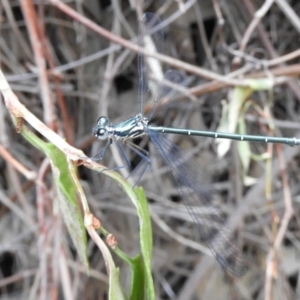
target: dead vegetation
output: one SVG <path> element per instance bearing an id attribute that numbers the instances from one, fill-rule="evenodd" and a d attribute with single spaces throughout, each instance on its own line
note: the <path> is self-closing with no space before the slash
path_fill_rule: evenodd
<path id="1" fill-rule="evenodd" d="M 112 121 L 136 113 L 138 86 L 136 38 L 139 18 L 143 11 L 155 12 L 165 21 L 164 56 L 157 56 L 165 71 L 170 68 L 185 71 L 190 82 L 187 96 L 176 107 L 175 112 L 156 117 L 158 125 L 216 131 L 227 131 L 234 127 L 234 131 L 250 134 L 300 138 L 299 110 L 300 92 L 299 76 L 300 72 L 300 4 L 295 0 L 274 0 L 146 1 L 143 5 L 134 1 L 90 1 L 62 3 L 58 0 L 35 2 L 28 0 L 14 1 L 0 0 L 0 63 L 7 82 L 22 104 L 50 129 L 64 137 L 67 143 L 91 156 L 96 154 L 103 145 L 95 141 L 90 132 L 99 116 L 108 115 Z M 229 228 L 236 232 L 238 246 L 249 264 L 249 269 L 245 276 L 238 278 L 226 275 L 200 242 L 197 229 L 182 206 L 174 184 L 166 174 L 166 169 L 152 152 L 147 140 L 139 144 L 151 153 L 152 171 L 145 174 L 139 184 L 144 187 L 151 211 L 154 244 L 152 270 L 157 299 L 281 299 L 300 299 L 299 267 L 299 198 L 300 192 L 299 147 L 256 143 L 220 142 L 205 138 L 171 137 L 180 147 L 186 149 L 190 159 L 202 166 L 203 176 L 208 178 L 216 193 L 214 201 L 226 218 Z M 0 294 L 2 299 L 107 299 L 108 281 L 104 260 L 93 239 L 89 239 L 87 248 L 91 271 L 88 277 L 67 232 L 58 207 L 48 159 L 18 134 L 10 118 L 16 108 L 6 99 L 1 102 L 0 151 L 0 216 Z M 77 172 L 92 211 L 106 229 L 116 237 L 120 249 L 132 257 L 139 252 L 139 224 L 134 207 L 126 195 L 111 178 L 80 166 Z M 121 284 L 128 291 L 130 283 L 130 269 L 125 262 L 113 255 L 116 264 L 121 270 Z M 110 168 L 123 164 L 119 153 L 105 156 L 103 164 Z M 241 107 L 235 111 L 236 123 L 227 112 L 234 103 Z M 246 98 L 242 99 L 249 78 L 254 85 Z M 130 170 L 120 169 L 125 178 Z M 63 143 L 55 145 L 61 149 L 67 149 Z M 68 148 L 66 155 L 77 155 Z M 50 133 L 45 138 L 55 143 Z M 199 213 L 205 214 L 205 208 L 199 207 Z"/>

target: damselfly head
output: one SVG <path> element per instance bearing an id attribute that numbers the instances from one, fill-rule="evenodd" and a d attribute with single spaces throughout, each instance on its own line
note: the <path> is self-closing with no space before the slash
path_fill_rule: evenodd
<path id="1" fill-rule="evenodd" d="M 103 140 L 107 139 L 108 135 L 108 132 L 107 127 L 109 124 L 109 119 L 107 117 L 103 116 L 101 116 L 98 120 L 96 125 L 93 130 L 93 135 L 98 138 L 98 139 Z"/>

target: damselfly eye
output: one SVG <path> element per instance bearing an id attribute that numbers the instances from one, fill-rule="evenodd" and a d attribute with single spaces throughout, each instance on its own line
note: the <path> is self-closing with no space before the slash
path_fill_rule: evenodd
<path id="1" fill-rule="evenodd" d="M 103 140 L 107 138 L 108 134 L 107 130 L 105 128 L 101 128 L 95 133 L 97 134 L 95 134 L 98 139 Z"/>
<path id="2" fill-rule="evenodd" d="M 107 117 L 103 116 L 101 116 L 97 121 L 97 126 L 102 127 L 107 126 L 109 122 L 109 119 Z"/>

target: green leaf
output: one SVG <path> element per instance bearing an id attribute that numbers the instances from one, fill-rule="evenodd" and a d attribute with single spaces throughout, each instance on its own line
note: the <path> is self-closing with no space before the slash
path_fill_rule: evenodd
<path id="1" fill-rule="evenodd" d="M 152 250 L 152 231 L 150 214 L 146 197 L 142 188 L 133 189 L 131 185 L 119 174 L 111 170 L 103 168 L 103 166 L 94 164 L 86 165 L 95 171 L 100 172 L 114 179 L 121 187 L 130 198 L 136 208 L 140 226 L 140 236 L 141 258 L 130 258 L 119 249 L 117 247 L 114 249 L 115 253 L 130 265 L 132 273 L 132 290 L 130 299 L 139 299 L 155 300 L 155 294 L 151 270 Z M 99 229 L 102 233 L 107 234 L 103 226 Z M 143 279 L 143 285 L 140 284 Z M 143 294 L 143 298 L 139 296 Z M 135 289 L 139 286 L 138 290 Z"/>
<path id="2" fill-rule="evenodd" d="M 270 77 L 271 78 L 264 78 L 250 79 L 246 79 L 245 81 L 248 85 L 251 90 L 253 91 L 270 90 L 274 87 L 274 79 Z"/>
<path id="3" fill-rule="evenodd" d="M 138 201 L 134 203 L 137 209 L 137 213 L 139 218 L 140 228 L 140 242 L 141 250 L 144 262 L 145 274 L 146 299 L 149 300 L 155 299 L 155 293 L 153 283 L 152 272 L 151 270 L 152 252 L 153 243 L 152 238 L 152 232 L 151 219 L 148 204 L 143 188 L 139 187 L 134 190 L 138 198 Z"/>
<path id="4" fill-rule="evenodd" d="M 59 205 L 67 228 L 79 256 L 82 262 L 88 271 L 88 267 L 89 269 L 86 251 L 86 233 L 79 205 L 77 201 L 78 193 L 85 197 L 82 190 L 80 193 L 81 186 L 77 178 L 76 169 L 72 163 L 66 159 L 65 154 L 52 144 L 44 142 L 31 132 L 24 126 L 21 134 L 33 145 L 50 158 L 54 181 L 57 192 Z M 125 299 L 119 279 L 120 272 L 118 268 L 116 268 L 112 259 L 107 259 L 111 256 L 108 249 L 106 249 L 108 252 L 106 256 L 106 263 L 109 264 L 109 300 L 121 300 Z M 113 171 L 109 176 L 119 179 L 125 191 L 132 197 L 132 195 L 136 196 L 131 186 L 119 177 Z M 101 240 L 103 247 L 106 247 L 105 243 Z M 140 280 L 144 281 L 142 275 Z M 136 265 L 134 269 L 139 269 Z M 82 201 L 86 201 L 86 199 L 82 199 Z"/>
<path id="5" fill-rule="evenodd" d="M 145 269 L 143 257 L 140 254 L 133 258 L 128 257 L 128 256 L 117 247 L 114 250 L 117 255 L 123 260 L 129 264 L 131 270 L 132 276 L 131 283 L 130 300 L 137 300 L 144 299 L 146 287 L 145 289 Z"/>
<path id="6" fill-rule="evenodd" d="M 274 85 L 274 80 L 271 78 L 259 78 L 257 79 L 246 79 L 245 82 L 249 85 L 246 87 L 235 87 L 229 95 L 229 103 L 223 106 L 222 116 L 219 127 L 217 129 L 218 132 L 235 133 L 236 129 L 243 105 L 248 98 L 254 91 L 267 90 L 271 90 Z M 218 153 L 219 157 L 223 156 L 227 153 L 231 146 L 232 140 L 226 139 L 220 139 L 215 142 L 218 144 Z"/>
<path id="7" fill-rule="evenodd" d="M 88 271 L 88 264 L 86 244 L 86 233 L 79 205 L 77 194 L 77 190 L 72 178 L 77 178 L 76 174 L 76 170 L 72 163 L 68 163 L 64 154 L 52 144 L 48 144 L 47 150 L 48 156 L 50 158 L 54 181 L 56 187 L 60 209 L 65 223 L 74 245 L 76 249 L 81 261 L 85 266 Z M 74 176 L 70 176 L 72 172 Z"/>
<path id="8" fill-rule="evenodd" d="M 251 154 L 250 143 L 247 141 L 242 141 L 237 144 L 238 153 L 242 163 L 244 176 L 248 173 L 251 158 Z M 240 118 L 238 130 L 238 133 L 244 135 L 246 134 L 246 129 L 245 122 L 243 118 Z"/>
<path id="9" fill-rule="evenodd" d="M 130 264 L 132 273 L 132 280 L 130 296 L 130 300 L 137 300 L 144 299 L 145 295 L 145 285 L 146 281 L 145 278 L 146 276 L 145 271 L 145 267 L 143 258 L 140 254 L 134 258 L 130 260 Z"/>
<path id="10" fill-rule="evenodd" d="M 258 161 L 270 159 L 270 154 L 267 152 L 263 153 L 261 155 L 257 155 L 253 153 L 252 152 L 251 158 L 254 160 Z"/>
<path id="11" fill-rule="evenodd" d="M 74 245 L 76 249 L 81 261 L 85 266 L 88 271 L 88 264 L 86 244 L 86 233 L 78 201 L 77 200 L 77 190 L 72 178 L 76 178 L 76 170 L 72 163 L 68 164 L 65 155 L 54 145 L 43 141 L 30 131 L 24 126 L 21 134 L 33 145 L 45 154 L 50 159 L 53 177 L 53 182 L 55 186 L 60 209 L 65 223 Z"/>
<path id="12" fill-rule="evenodd" d="M 119 283 L 119 279 L 120 273 L 119 268 L 114 268 L 109 276 L 109 300 L 121 300 L 125 299 L 125 298 L 120 285 Z"/>
<path id="13" fill-rule="evenodd" d="M 233 89 L 230 95 L 229 104 L 223 107 L 223 111 L 222 116 L 219 127 L 218 126 L 217 131 L 222 132 L 231 133 L 235 133 L 238 122 L 240 115 L 241 110 L 245 102 L 249 96 L 253 91 L 249 88 L 241 87 L 237 87 Z M 228 151 L 232 142 L 231 140 L 225 139 L 217 139 L 216 143 L 218 144 L 218 153 L 219 157 L 224 156 Z"/>
<path id="14" fill-rule="evenodd" d="M 242 141 L 237 144 L 238 153 L 241 160 L 242 165 L 243 169 L 243 182 L 246 186 L 250 186 L 256 183 L 256 178 L 251 177 L 247 175 L 252 155 L 250 147 L 250 143 L 247 141 Z M 245 123 L 244 118 L 241 117 L 238 126 L 238 133 L 244 135 L 246 134 L 246 127 Z"/>
<path id="15" fill-rule="evenodd" d="M 132 274 L 132 280 L 130 298 L 132 300 L 138 300 L 145 299 L 150 300 L 155 299 L 155 293 L 154 289 L 151 269 L 152 251 L 152 231 L 150 214 L 147 200 L 145 196 L 143 188 L 142 187 L 134 189 L 136 197 L 131 198 L 132 202 L 133 202 L 137 209 L 137 214 L 139 219 L 140 229 L 140 245 L 142 254 L 137 256 L 134 258 L 129 257 L 119 249 L 117 248 L 114 249 L 115 253 L 122 259 L 127 262 L 130 266 Z M 103 229 L 100 230 L 103 232 Z"/>

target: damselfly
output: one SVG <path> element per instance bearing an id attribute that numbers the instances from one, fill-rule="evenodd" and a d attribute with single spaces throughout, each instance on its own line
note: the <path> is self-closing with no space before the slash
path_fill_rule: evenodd
<path id="1" fill-rule="evenodd" d="M 145 165 L 138 178 L 138 181 L 142 176 L 151 162 L 147 154 L 129 140 L 148 135 L 153 144 L 172 174 L 177 185 L 177 189 L 191 217 L 195 223 L 199 231 L 201 239 L 206 242 L 215 257 L 225 270 L 234 275 L 243 275 L 247 269 L 246 264 L 234 242 L 234 236 L 224 224 L 224 220 L 218 209 L 213 206 L 209 192 L 201 185 L 198 165 L 193 161 L 186 159 L 186 154 L 177 146 L 167 138 L 165 134 L 176 134 L 193 135 L 217 138 L 222 138 L 243 141 L 250 141 L 272 143 L 282 143 L 290 145 L 300 145 L 300 140 L 295 138 L 281 138 L 265 136 L 243 135 L 187 129 L 182 129 L 149 125 L 157 109 L 159 102 L 164 98 L 168 97 L 177 92 L 171 87 L 175 84 L 183 84 L 186 78 L 180 71 L 170 70 L 166 72 L 163 79 L 159 85 L 155 100 L 151 110 L 146 117 L 143 113 L 143 109 L 145 90 L 147 89 L 145 77 L 146 70 L 143 55 L 139 55 L 139 77 L 140 91 L 139 95 L 140 111 L 135 115 L 123 121 L 116 124 L 111 124 L 108 118 L 103 116 L 99 118 L 93 132 L 94 136 L 101 140 L 107 140 L 106 144 L 99 154 L 99 159 L 103 158 L 106 149 L 113 142 L 115 142 L 129 166 L 129 161 L 126 157 L 122 145 L 124 143 L 128 145 L 132 150 L 140 156 Z M 154 39 L 158 36 L 155 31 L 155 27 L 159 26 L 160 20 L 155 14 L 148 13 L 144 15 L 141 25 L 141 30 L 144 40 L 145 37 Z M 194 208 L 200 203 L 205 206 L 209 212 L 208 218 L 202 218 L 196 213 Z M 160 29 L 158 34 L 161 35 Z"/>

